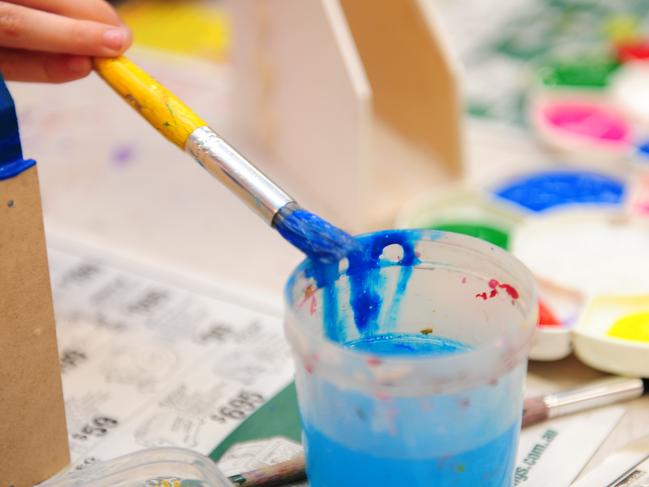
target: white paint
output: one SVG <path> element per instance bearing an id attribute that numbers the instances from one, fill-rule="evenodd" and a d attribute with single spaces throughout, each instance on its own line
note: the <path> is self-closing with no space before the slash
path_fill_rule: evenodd
<path id="1" fill-rule="evenodd" d="M 565 288 L 580 291 L 586 294 L 641 294 L 649 291 L 649 259 L 646 254 L 649 247 L 649 221 L 629 220 L 609 210 L 579 207 L 563 209 L 530 220 L 516 231 L 513 237 L 512 251 L 529 266 L 535 275 Z"/>
<path id="2" fill-rule="evenodd" d="M 649 85 L 649 63 L 643 62 L 634 62 L 624 64 L 622 68 L 616 73 L 613 79 L 611 91 L 613 100 L 631 117 L 640 122 L 649 123 L 649 91 L 647 88 Z"/>

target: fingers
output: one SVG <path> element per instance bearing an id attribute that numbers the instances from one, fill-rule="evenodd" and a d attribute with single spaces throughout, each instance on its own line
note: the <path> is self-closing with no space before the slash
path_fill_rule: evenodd
<path id="1" fill-rule="evenodd" d="M 39 82 L 60 83 L 85 77 L 91 72 L 92 66 L 90 57 L 26 51 L 0 48 L 0 72 L 7 80 Z"/>
<path id="2" fill-rule="evenodd" d="M 12 0 L 11 3 L 38 10 L 46 11 L 51 13 L 82 20 L 90 20 L 103 23 L 115 25 L 120 25 L 120 19 L 112 6 L 103 0 Z"/>
<path id="3" fill-rule="evenodd" d="M 90 56 L 100 56 L 109 57 L 118 55 L 128 48 L 132 40 L 130 32 L 126 27 L 109 25 L 89 20 L 79 20 L 6 2 L 0 2 L 0 44 L 4 47 L 56 53 L 63 53 Z"/>

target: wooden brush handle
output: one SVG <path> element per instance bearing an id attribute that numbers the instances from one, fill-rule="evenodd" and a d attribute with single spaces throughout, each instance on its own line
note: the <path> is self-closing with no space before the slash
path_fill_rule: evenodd
<path id="1" fill-rule="evenodd" d="M 186 142 L 191 133 L 207 124 L 172 93 L 135 64 L 125 57 L 116 58 L 95 58 L 94 63 L 95 71 L 123 98 L 166 138 L 184 150 Z"/>

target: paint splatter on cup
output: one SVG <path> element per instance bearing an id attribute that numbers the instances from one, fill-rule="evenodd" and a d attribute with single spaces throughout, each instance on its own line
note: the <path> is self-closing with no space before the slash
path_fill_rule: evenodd
<path id="1" fill-rule="evenodd" d="M 520 426 L 526 360 L 538 316 L 536 292 L 531 274 L 518 260 L 498 247 L 474 238 L 429 230 L 399 230 L 373 233 L 358 237 L 362 248 L 340 263 L 325 266 L 306 260 L 292 273 L 286 288 L 286 332 L 296 359 L 296 382 L 303 425 L 309 480 L 312 487 L 375 485 L 443 486 L 510 486 Z"/>

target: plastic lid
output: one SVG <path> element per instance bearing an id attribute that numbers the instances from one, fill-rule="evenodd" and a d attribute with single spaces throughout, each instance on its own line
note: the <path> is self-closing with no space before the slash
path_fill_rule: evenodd
<path id="1" fill-rule="evenodd" d="M 143 450 L 111 460 L 94 464 L 82 470 L 69 471 L 39 485 L 39 487 L 199 487 L 232 487 L 232 485 L 209 458 L 193 451 L 179 448 L 166 447 Z"/>

